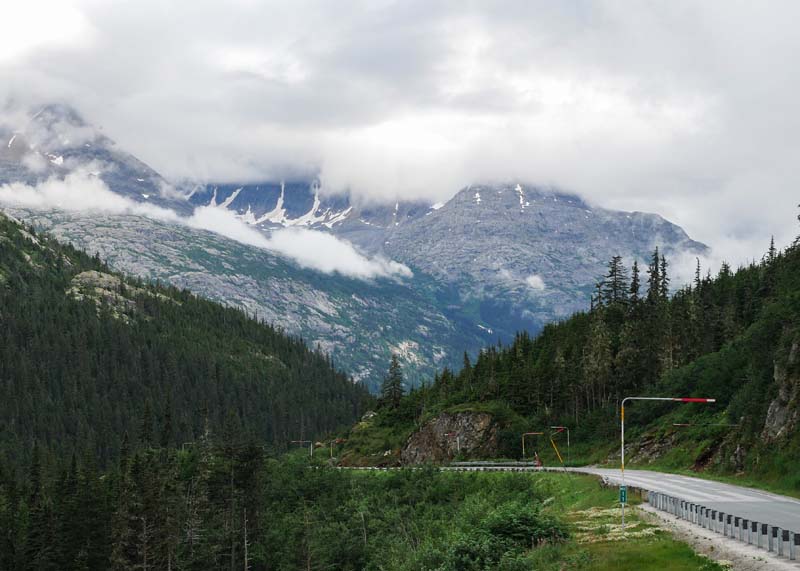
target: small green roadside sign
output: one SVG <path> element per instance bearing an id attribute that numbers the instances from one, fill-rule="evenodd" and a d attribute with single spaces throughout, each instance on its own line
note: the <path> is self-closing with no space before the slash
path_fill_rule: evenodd
<path id="1" fill-rule="evenodd" d="M 619 495 L 620 500 L 619 498 L 620 503 L 625 504 L 627 501 L 627 490 L 626 486 L 620 486 Z"/>

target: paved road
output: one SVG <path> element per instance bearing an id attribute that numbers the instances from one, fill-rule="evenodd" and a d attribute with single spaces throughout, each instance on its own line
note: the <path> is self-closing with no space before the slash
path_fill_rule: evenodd
<path id="1" fill-rule="evenodd" d="M 627 485 L 662 493 L 716 510 L 751 520 L 769 524 L 800 533 L 800 500 L 788 497 L 743 487 L 684 476 L 641 470 L 626 470 L 625 475 Z M 620 470 L 592 468 L 578 468 L 571 471 L 598 475 L 618 485 L 621 481 Z"/>

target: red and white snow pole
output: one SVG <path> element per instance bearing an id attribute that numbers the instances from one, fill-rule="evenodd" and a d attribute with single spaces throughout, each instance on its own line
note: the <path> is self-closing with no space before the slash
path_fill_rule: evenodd
<path id="1" fill-rule="evenodd" d="M 621 423 L 621 472 L 622 486 L 620 495 L 622 510 L 622 529 L 625 529 L 625 503 L 627 489 L 625 479 L 625 439 L 624 435 L 625 425 L 625 402 L 631 400 L 662 401 L 669 401 L 687 403 L 714 403 L 717 399 L 709 398 L 681 397 L 627 397 L 622 400 L 620 413 Z"/>

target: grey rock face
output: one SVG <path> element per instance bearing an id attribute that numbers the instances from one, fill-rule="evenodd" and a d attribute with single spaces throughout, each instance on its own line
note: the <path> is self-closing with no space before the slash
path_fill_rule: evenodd
<path id="1" fill-rule="evenodd" d="M 490 414 L 481 412 L 461 412 L 457 413 L 443 413 L 427 423 L 410 437 L 401 453 L 401 462 L 406 465 L 420 464 L 429 462 L 438 463 L 449 461 L 457 455 L 460 447 L 460 454 L 466 457 L 495 457 L 497 452 L 498 426 Z"/>
<path id="2" fill-rule="evenodd" d="M 613 211 L 590 205 L 578 197 L 555 190 L 522 184 L 476 185 L 463 189 L 445 204 L 432 205 L 410 201 L 375 207 L 352 204 L 346 196 L 325 196 L 316 182 L 275 184 L 214 186 L 212 190 L 193 195 L 194 203 L 221 205 L 268 234 L 277 228 L 301 225 L 329 232 L 349 241 L 368 254 L 380 255 L 405 263 L 415 271 L 427 274 L 456 292 L 458 303 L 476 307 L 475 322 L 505 339 L 519 329 L 539 330 L 544 324 L 586 308 L 593 285 L 605 271 L 607 262 L 615 255 L 621 255 L 629 262 L 648 259 L 656 246 L 668 257 L 682 254 L 697 255 L 705 253 L 708 247 L 689 238 L 681 228 L 655 214 Z"/>
<path id="3" fill-rule="evenodd" d="M 778 394 L 770 404 L 768 409 L 762 434 L 762 438 L 768 442 L 777 440 L 784 436 L 793 432 L 800 419 L 800 383 L 800 377 L 790 374 L 790 370 L 800 362 L 800 342 L 792 345 L 786 365 L 775 363 L 774 374 L 774 379 L 778 386 Z"/>

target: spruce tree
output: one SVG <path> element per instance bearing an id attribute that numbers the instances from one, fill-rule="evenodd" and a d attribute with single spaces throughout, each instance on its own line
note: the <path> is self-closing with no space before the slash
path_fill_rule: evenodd
<path id="1" fill-rule="evenodd" d="M 381 390 L 381 397 L 383 402 L 387 404 L 390 408 L 395 409 L 399 406 L 401 400 L 404 394 L 404 384 L 402 370 L 396 354 L 392 354 L 389 370 L 387 375 L 383 382 Z"/>
<path id="2" fill-rule="evenodd" d="M 775 245 L 774 234 L 771 238 L 770 244 L 767 255 L 767 262 L 771 264 L 776 259 L 777 251 Z"/>
<path id="3" fill-rule="evenodd" d="M 659 296 L 662 301 L 668 300 L 669 296 L 669 288 L 670 280 L 668 276 L 667 270 L 668 264 L 664 255 L 662 255 L 660 261 L 660 269 Z"/>
<path id="4" fill-rule="evenodd" d="M 639 300 L 640 290 L 640 272 L 638 262 L 634 260 L 631 272 L 631 281 L 629 291 L 629 297 L 632 304 L 636 304 Z"/>
<path id="5" fill-rule="evenodd" d="M 648 276 L 648 286 L 647 301 L 651 304 L 657 304 L 660 299 L 661 288 L 660 265 L 660 257 L 658 247 L 656 247 L 647 270 Z"/>
<path id="6" fill-rule="evenodd" d="M 628 284 L 627 271 L 623 264 L 621 256 L 617 255 L 612 257 L 608 265 L 608 272 L 605 279 L 602 283 L 602 295 L 608 304 L 625 304 L 628 300 Z"/>

